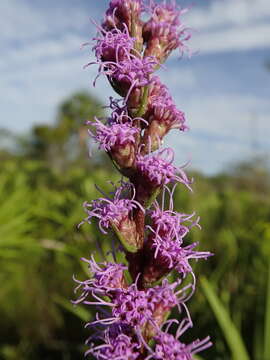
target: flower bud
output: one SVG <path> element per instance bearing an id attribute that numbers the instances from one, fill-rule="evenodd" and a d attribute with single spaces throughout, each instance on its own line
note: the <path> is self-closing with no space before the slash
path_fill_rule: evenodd
<path id="1" fill-rule="evenodd" d="M 109 8 L 106 12 L 104 21 L 102 25 L 104 29 L 109 30 L 115 27 L 123 31 L 124 25 L 126 25 L 132 37 L 136 38 L 136 43 L 135 48 L 140 52 L 142 48 L 143 41 L 142 34 L 142 28 L 143 22 L 139 19 L 142 11 L 142 0 L 110 0 Z"/>
<path id="2" fill-rule="evenodd" d="M 185 42 L 191 37 L 190 31 L 184 27 L 180 20 L 180 16 L 186 12 L 186 9 L 178 9 L 176 5 L 172 2 L 169 4 L 165 2 L 161 4 L 152 4 L 151 9 L 151 18 L 145 24 L 143 28 L 143 37 L 146 44 L 145 56 L 151 55 L 156 57 L 160 63 L 164 62 L 173 50 L 179 48 L 182 54 L 186 48 Z"/>

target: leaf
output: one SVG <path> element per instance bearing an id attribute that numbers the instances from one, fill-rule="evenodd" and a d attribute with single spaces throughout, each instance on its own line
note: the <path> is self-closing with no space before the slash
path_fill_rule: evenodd
<path id="1" fill-rule="evenodd" d="M 210 305 L 221 328 L 223 332 L 224 336 L 231 351 L 233 360 L 249 360 L 249 356 L 245 346 L 241 335 L 231 319 L 229 314 L 217 296 L 209 281 L 205 277 L 201 277 L 201 282 L 203 291 Z"/>

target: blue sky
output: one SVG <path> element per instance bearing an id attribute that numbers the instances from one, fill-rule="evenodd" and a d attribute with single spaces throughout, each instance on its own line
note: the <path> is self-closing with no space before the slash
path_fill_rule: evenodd
<path id="1" fill-rule="evenodd" d="M 194 29 L 190 48 L 198 53 L 190 59 L 186 58 L 179 60 L 176 52 L 166 66 L 166 70 L 160 71 L 160 76 L 170 89 L 179 108 L 185 112 L 190 131 L 184 134 L 174 131 L 168 137 L 167 142 L 175 147 L 177 162 L 182 163 L 190 159 L 193 167 L 208 173 L 214 173 L 228 167 L 233 162 L 245 159 L 255 154 L 270 154 L 270 72 L 266 71 L 265 63 L 270 60 L 270 0 L 208 0 L 184 1 L 179 0 L 179 4 L 192 3 L 192 7 L 184 19 L 186 24 Z M 0 64 L 1 81 L 0 94 L 1 115 L 0 126 L 22 133 L 28 132 L 33 124 L 53 122 L 57 105 L 67 96 L 79 89 L 88 89 L 103 98 L 114 94 L 106 82 L 101 79 L 94 90 L 91 84 L 97 69 L 93 66 L 83 70 L 83 65 L 91 60 L 90 48 L 80 49 L 80 45 L 89 40 L 95 32 L 89 18 L 101 19 L 108 0 L 79 0 L 0 0 L 1 21 L 0 30 L 1 53 Z"/>

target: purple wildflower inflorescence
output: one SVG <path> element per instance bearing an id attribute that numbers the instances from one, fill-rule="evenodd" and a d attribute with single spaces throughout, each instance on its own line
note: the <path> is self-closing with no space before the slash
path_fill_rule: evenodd
<path id="1" fill-rule="evenodd" d="M 168 89 L 154 73 L 174 50 L 178 48 L 182 54 L 187 50 L 186 42 L 191 36 L 190 30 L 182 23 L 182 16 L 187 10 L 178 7 L 174 1 L 136 0 L 111 0 L 102 24 L 97 26 L 99 34 L 93 39 L 95 43 L 92 49 L 96 57 L 96 63 L 99 67 L 98 76 L 105 75 L 112 87 L 123 99 L 110 99 L 108 108 L 112 114 L 105 119 L 94 118 L 88 121 L 90 137 L 98 144 L 99 149 L 104 150 L 122 176 L 119 187 L 113 184 L 114 190 L 108 195 L 98 188 L 102 195 L 99 199 L 84 203 L 87 218 L 81 223 L 96 221 L 101 232 L 112 236 L 120 243 L 117 248 L 114 241 L 109 254 L 113 260 L 97 262 L 92 255 L 90 260 L 82 259 L 88 266 L 91 277 L 82 281 L 75 278 L 77 298 L 73 303 L 97 307 L 96 316 L 85 326 L 93 331 L 86 343 L 89 347 L 85 354 L 100 360 L 191 360 L 195 354 L 206 349 L 212 345 L 209 337 L 186 344 L 179 339 L 193 324 L 186 304 L 195 291 L 196 277 L 192 268 L 192 261 L 210 257 L 211 252 L 195 250 L 199 242 L 189 243 L 185 237 L 193 227 L 200 228 L 198 215 L 177 212 L 174 208 L 173 200 L 176 187 L 181 184 L 191 190 L 192 182 L 183 169 L 186 165 L 179 167 L 173 166 L 174 154 L 172 148 L 162 148 L 163 139 L 170 130 L 177 129 L 183 132 L 188 129 L 184 112 L 177 108 Z M 177 319 L 166 320 L 175 306 L 178 310 Z M 176 335 L 171 330 L 171 324 L 178 324 Z M 173 282 L 169 276 L 172 272 L 176 277 Z"/>

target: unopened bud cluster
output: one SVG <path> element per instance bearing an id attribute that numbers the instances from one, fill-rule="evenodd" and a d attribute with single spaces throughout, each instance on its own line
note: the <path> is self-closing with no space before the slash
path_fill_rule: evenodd
<path id="1" fill-rule="evenodd" d="M 108 155 L 122 176 L 122 180 L 108 196 L 102 192 L 102 197 L 84 204 L 87 217 L 83 222 L 91 222 L 95 218 L 104 237 L 110 231 L 119 242 L 119 249 L 125 254 L 126 264 L 106 262 L 97 264 L 93 256 L 87 261 L 92 278 L 84 281 L 77 280 L 78 299 L 73 303 L 97 306 L 96 318 L 86 325 L 94 334 L 86 341 L 90 349 L 86 352 L 99 360 L 172 360 L 191 360 L 193 355 L 211 346 L 209 337 L 185 345 L 181 340 L 182 334 L 193 325 L 186 303 L 194 292 L 196 283 L 190 260 L 207 259 L 211 253 L 194 250 L 198 243 L 188 244 L 185 239 L 192 227 L 200 227 L 198 217 L 194 214 L 177 213 L 173 207 L 173 196 L 176 185 L 180 184 L 191 190 L 191 182 L 183 168 L 174 165 L 174 151 L 170 148 L 162 148 L 163 138 L 171 129 L 187 130 L 184 113 L 177 108 L 168 89 L 154 73 L 174 50 L 178 48 L 182 54 L 187 50 L 186 42 L 190 37 L 190 31 L 182 24 L 182 15 L 187 11 L 178 7 L 173 1 L 160 3 L 150 0 L 147 4 L 140 0 L 111 0 L 93 47 L 99 68 L 97 77 L 104 75 L 121 99 L 110 98 L 110 115 L 106 120 L 97 118 L 88 120 L 89 134 Z M 179 308 L 178 318 L 167 320 L 173 307 Z M 177 274 L 175 281 L 170 282 L 168 276 L 172 273 Z M 177 328 L 175 335 L 169 332 L 175 324 Z M 159 194 L 163 198 L 159 204 Z"/>

